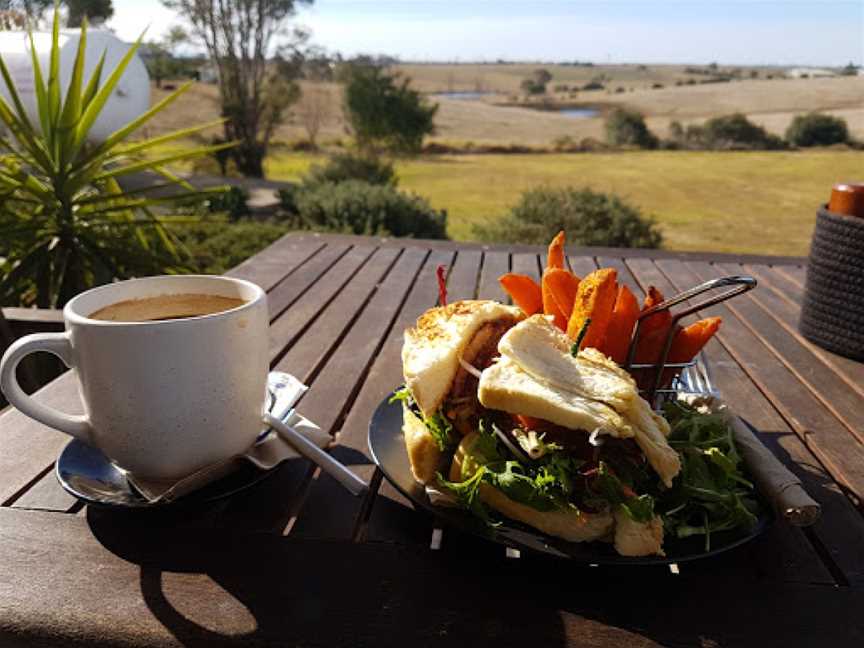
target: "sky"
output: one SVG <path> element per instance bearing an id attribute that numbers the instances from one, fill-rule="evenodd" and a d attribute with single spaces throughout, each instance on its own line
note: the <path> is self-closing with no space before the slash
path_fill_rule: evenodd
<path id="1" fill-rule="evenodd" d="M 839 65 L 864 63 L 864 0 L 795 0 L 773 1 L 735 0 L 613 0 L 586 2 L 575 0 L 321 0 L 299 11 L 295 22 L 311 29 L 313 43 L 347 56 L 361 53 L 394 55 L 404 60 L 465 61 L 523 60 L 664 63 L 779 64 Z M 107 24 L 126 40 L 134 39 L 149 24 L 148 37 L 157 37 L 174 24 L 183 23 L 157 0 L 113 0 L 115 15 Z"/>

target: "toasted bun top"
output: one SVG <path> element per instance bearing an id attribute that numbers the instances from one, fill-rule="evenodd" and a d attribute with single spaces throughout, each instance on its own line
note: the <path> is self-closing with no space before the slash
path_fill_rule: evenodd
<path id="1" fill-rule="evenodd" d="M 514 322 L 523 316 L 519 308 L 505 305 L 489 300 L 462 300 L 444 306 L 430 309 L 421 315 L 415 327 L 405 330 L 402 354 L 403 371 L 405 382 L 421 411 L 427 415 L 434 413 L 441 405 L 450 389 L 459 367 L 459 360 L 471 339 L 484 324 L 507 318 Z"/>

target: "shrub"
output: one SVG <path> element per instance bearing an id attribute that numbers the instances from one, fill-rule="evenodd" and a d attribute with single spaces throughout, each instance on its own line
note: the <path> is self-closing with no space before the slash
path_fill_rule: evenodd
<path id="1" fill-rule="evenodd" d="M 605 123 L 606 135 L 608 143 L 617 146 L 637 146 L 641 148 L 656 148 L 658 143 L 656 136 L 650 132 L 646 125 L 643 117 L 640 113 L 616 107 L 607 118 Z"/>
<path id="2" fill-rule="evenodd" d="M 281 210 L 288 214 L 296 214 L 298 211 L 296 199 L 298 188 L 292 184 L 292 186 L 281 189 L 277 192 L 279 199 Z"/>
<path id="3" fill-rule="evenodd" d="M 395 187 L 398 181 L 392 163 L 383 161 L 376 157 L 362 156 L 353 155 L 349 153 L 339 153 L 331 156 L 325 165 L 313 165 L 303 180 L 304 185 L 313 185 L 323 183 L 337 183 L 349 180 L 358 180 L 375 185 L 387 185 Z"/>
<path id="4" fill-rule="evenodd" d="M 520 84 L 520 88 L 526 95 L 538 95 L 546 93 L 546 84 L 537 82 L 534 78 L 529 78 L 523 80 Z"/>
<path id="5" fill-rule="evenodd" d="M 847 125 L 844 119 L 821 113 L 812 112 L 808 114 L 797 115 L 785 132 L 785 138 L 791 145 L 800 147 L 819 146 L 826 146 L 838 143 L 846 143 L 850 140 Z"/>
<path id="6" fill-rule="evenodd" d="M 746 116 L 740 113 L 713 118 L 704 123 L 702 130 L 705 147 L 713 149 L 776 149 L 783 148 L 784 144 L 780 138 L 767 132 L 761 127 L 748 120 Z"/>
<path id="7" fill-rule="evenodd" d="M 616 195 L 572 187 L 560 188 L 539 187 L 524 192 L 518 204 L 503 218 L 489 225 L 475 227 L 474 232 L 480 239 L 493 242 L 545 244 L 561 230 L 566 230 L 569 240 L 578 245 L 658 248 L 662 242 L 662 236 L 653 219 L 644 216 L 639 209 L 628 204 Z"/>
<path id="8" fill-rule="evenodd" d="M 604 83 L 594 80 L 593 80 L 582 86 L 582 90 L 589 91 L 601 90 L 605 89 Z"/>
<path id="9" fill-rule="evenodd" d="M 301 227 L 361 235 L 371 235 L 441 239 L 446 238 L 446 211 L 436 211 L 421 197 L 400 192 L 388 185 L 374 185 L 356 180 L 350 180 L 340 183 L 322 183 L 297 191 L 296 198 L 298 215 L 294 223 Z"/>
<path id="10" fill-rule="evenodd" d="M 571 136 L 569 135 L 557 136 L 553 141 L 553 147 L 555 151 L 563 152 L 579 150 L 578 142 Z"/>
<path id="11" fill-rule="evenodd" d="M 169 228 L 184 246 L 188 254 L 188 264 L 194 272 L 220 274 L 235 266 L 269 245 L 288 231 L 288 225 L 270 221 L 245 221 L 241 223 L 234 223 L 210 220 L 188 225 L 173 224 Z"/>
<path id="12" fill-rule="evenodd" d="M 231 222 L 235 222 L 248 216 L 250 212 L 247 202 L 249 197 L 248 193 L 244 188 L 236 186 L 231 186 L 227 191 L 215 195 L 208 200 L 208 208 L 211 213 L 225 213 Z"/>

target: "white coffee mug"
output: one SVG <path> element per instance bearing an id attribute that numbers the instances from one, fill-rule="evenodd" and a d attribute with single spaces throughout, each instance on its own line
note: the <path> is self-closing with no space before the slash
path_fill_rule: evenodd
<path id="1" fill-rule="evenodd" d="M 178 479 L 212 463 L 243 452 L 251 446 L 261 429 L 269 363 L 268 340 L 268 311 L 265 291 L 248 281 L 216 276 L 179 275 L 136 279 L 94 288 L 71 299 L 64 308 L 65 332 L 27 335 L 10 346 L 0 362 L 0 388 L 13 406 L 32 418 L 94 446 L 121 467 L 144 479 Z M 77 373 L 85 414 L 75 417 L 46 406 L 24 393 L 16 380 L 15 369 L 24 357 L 39 350 L 54 354 Z M 174 294 L 202 294 L 241 299 L 246 303 L 235 308 L 202 316 L 154 321 L 122 322 L 91 319 L 91 314 L 117 302 Z"/>

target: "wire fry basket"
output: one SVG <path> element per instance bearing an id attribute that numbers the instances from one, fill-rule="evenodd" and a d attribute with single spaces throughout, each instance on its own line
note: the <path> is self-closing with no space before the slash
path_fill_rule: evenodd
<path id="1" fill-rule="evenodd" d="M 624 368 L 635 377 L 640 385 L 640 394 L 657 410 L 661 409 L 664 403 L 681 393 L 705 393 L 710 390 L 711 380 L 701 353 L 691 361 L 682 363 L 666 363 L 680 320 L 698 311 L 720 303 L 751 290 L 757 286 L 756 278 L 745 275 L 732 275 L 711 280 L 684 291 L 641 313 L 637 320 L 634 334 L 628 349 L 627 360 Z M 669 328 L 657 363 L 634 363 L 636 350 L 643 324 L 648 318 L 662 311 L 669 311 L 672 316 Z M 700 301 L 696 300 L 682 310 L 671 314 L 671 307 L 695 298 L 706 293 L 717 293 Z"/>

